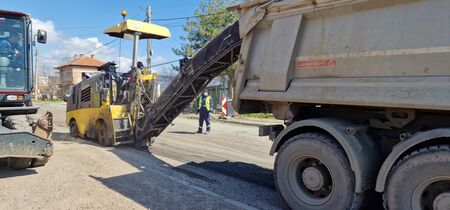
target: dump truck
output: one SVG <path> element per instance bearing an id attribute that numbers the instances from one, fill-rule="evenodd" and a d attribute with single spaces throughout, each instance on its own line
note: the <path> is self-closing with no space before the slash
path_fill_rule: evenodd
<path id="1" fill-rule="evenodd" d="M 294 209 L 358 209 L 368 191 L 374 190 L 383 194 L 385 209 L 448 209 L 450 202 L 450 88 L 450 24 L 449 14 L 450 1 L 442 0 L 315 0 L 285 0 L 279 1 L 253 0 L 234 7 L 240 11 L 239 27 L 242 43 L 237 66 L 233 106 L 239 113 L 272 112 L 276 119 L 284 120 L 285 124 L 261 127 L 259 135 L 268 137 L 274 142 L 269 154 L 276 155 L 274 170 L 274 180 L 278 191 L 287 205 Z"/>
<path id="2" fill-rule="evenodd" d="M 30 16 L 24 13 L 0 10 L 0 121 L 0 162 L 6 162 L 9 167 L 13 169 L 24 169 L 28 167 L 44 166 L 53 153 L 53 143 L 48 139 L 53 127 L 52 114 L 48 112 L 43 116 L 36 120 L 29 118 L 20 125 L 13 121 L 13 116 L 28 115 L 37 113 L 39 107 L 33 105 L 31 101 L 31 94 L 33 87 L 32 48 L 34 42 L 45 43 L 47 38 L 46 32 L 42 30 L 38 30 L 37 34 L 33 37 Z M 29 124 L 32 128 L 26 129 Z"/>
<path id="3" fill-rule="evenodd" d="M 142 115 L 135 121 L 139 131 L 134 133 L 137 140 L 146 141 L 161 134 L 182 111 L 206 86 L 215 77 L 234 64 L 236 69 L 233 102 L 234 109 L 240 113 L 272 113 L 276 119 L 284 120 L 284 124 L 259 127 L 259 136 L 267 136 L 274 142 L 269 154 L 277 156 L 274 165 L 274 180 L 278 193 L 291 209 L 359 209 L 369 194 L 375 191 L 382 194 L 385 209 L 448 209 L 450 202 L 450 23 L 450 0 L 249 0 L 231 8 L 239 11 L 239 21 L 229 26 L 195 55 L 184 62 L 177 76 L 153 103 L 142 110 Z"/>

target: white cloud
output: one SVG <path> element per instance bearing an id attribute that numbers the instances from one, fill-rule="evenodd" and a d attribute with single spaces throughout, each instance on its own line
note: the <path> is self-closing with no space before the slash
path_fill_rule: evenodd
<path id="1" fill-rule="evenodd" d="M 115 61 L 118 65 L 119 71 L 125 72 L 129 70 L 132 64 L 132 59 L 130 58 L 124 57 L 120 57 L 120 62 L 116 59 Z"/>
<path id="2" fill-rule="evenodd" d="M 81 53 L 96 54 L 100 52 L 103 53 L 111 53 L 115 50 L 106 46 L 102 47 L 103 43 L 100 42 L 98 38 L 94 37 L 89 38 L 69 37 L 71 38 L 66 38 L 58 43 L 57 49 L 51 50 L 48 54 L 52 57 L 59 58 L 72 57 Z M 97 49 L 93 51 L 93 49 Z"/>
<path id="3" fill-rule="evenodd" d="M 96 58 L 104 62 L 113 61 L 120 65 L 118 71 L 125 72 L 131 68 L 132 60 L 130 57 L 122 56 L 118 59 L 119 52 L 118 51 L 118 40 L 106 46 L 96 37 L 83 38 L 76 36 L 70 37 L 59 31 L 51 20 L 44 21 L 37 19 L 33 19 L 33 29 L 35 33 L 39 29 L 43 29 L 47 31 L 48 35 L 48 45 L 42 47 L 44 50 L 39 49 L 38 66 L 39 71 L 44 72 L 56 72 L 54 68 L 68 62 L 77 54 L 89 52 L 85 56 L 95 55 Z M 152 62 L 153 65 L 163 63 L 169 61 L 165 57 L 159 56 L 154 56 Z M 159 72 L 164 69 L 163 66 L 152 68 L 153 72 Z M 138 60 L 146 64 L 146 56 L 138 56 Z M 127 54 L 124 49 L 121 54 Z"/>
<path id="4" fill-rule="evenodd" d="M 166 62 L 168 62 L 168 59 L 162 56 L 155 56 L 157 57 L 153 57 L 152 60 L 152 64 L 155 65 L 160 64 Z"/>

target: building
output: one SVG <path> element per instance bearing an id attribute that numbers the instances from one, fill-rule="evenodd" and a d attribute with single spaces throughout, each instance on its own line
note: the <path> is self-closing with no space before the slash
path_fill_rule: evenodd
<path id="1" fill-rule="evenodd" d="M 82 76 L 86 74 L 92 73 L 96 73 L 98 72 L 97 68 L 105 63 L 105 62 L 95 59 L 93 55 L 89 56 L 84 56 L 83 54 L 76 56 L 72 60 L 67 63 L 55 68 L 59 71 L 60 83 L 61 92 L 57 96 L 62 97 L 70 92 L 70 88 L 74 85 L 82 81 Z"/>
<path id="2" fill-rule="evenodd" d="M 38 79 L 38 86 L 36 87 L 36 91 L 34 94 L 35 99 L 40 100 L 52 100 L 57 98 L 60 91 L 59 87 L 60 81 L 59 82 L 60 78 L 61 77 L 52 75 L 50 76 L 39 76 Z"/>

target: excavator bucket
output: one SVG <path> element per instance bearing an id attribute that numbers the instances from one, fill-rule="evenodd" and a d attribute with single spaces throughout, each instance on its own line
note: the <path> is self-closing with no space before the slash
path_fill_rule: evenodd
<path id="1" fill-rule="evenodd" d="M 28 122 L 32 128 L 32 134 L 24 130 L 14 129 L 14 123 L 11 123 L 10 126 L 0 124 L 0 159 L 6 159 L 8 166 L 12 169 L 24 169 L 31 166 L 32 167 L 42 166 L 46 164 L 48 160 L 53 154 L 53 143 L 49 140 L 50 134 L 53 129 L 53 114 L 48 111 L 45 115 L 37 120 L 32 120 L 28 117 Z"/>
<path id="2" fill-rule="evenodd" d="M 50 135 L 53 130 L 53 115 L 51 112 L 47 112 L 47 113 L 37 120 L 38 121 L 32 122 L 30 123 L 32 127 L 33 134 L 37 136 L 45 139 L 49 139 Z"/>

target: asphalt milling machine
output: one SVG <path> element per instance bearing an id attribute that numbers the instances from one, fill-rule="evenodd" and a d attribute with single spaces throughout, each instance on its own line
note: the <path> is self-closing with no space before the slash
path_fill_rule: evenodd
<path id="1" fill-rule="evenodd" d="M 133 39 L 134 44 L 132 68 L 128 73 L 118 73 L 114 63 L 110 62 L 105 64 L 99 68 L 102 73 L 85 80 L 74 86 L 67 101 L 67 113 L 66 122 L 70 128 L 71 135 L 91 138 L 103 145 L 114 146 L 122 144 L 134 143 L 137 147 L 146 147 L 169 126 L 172 122 L 195 98 L 212 80 L 236 61 L 239 53 L 241 40 L 239 36 L 239 27 L 238 23 L 231 25 L 192 58 L 180 60 L 181 70 L 162 93 L 158 95 L 157 77 L 155 73 L 151 74 L 149 69 L 144 68 L 142 64 L 137 61 L 138 43 L 140 39 L 162 39 L 170 37 L 170 33 L 167 28 L 153 24 L 132 20 L 127 20 L 122 23 L 106 30 L 105 34 L 120 38 Z"/>
<path id="2" fill-rule="evenodd" d="M 36 120 L 28 116 L 26 122 L 21 123 L 31 125 L 31 132 L 25 128 L 27 125 L 19 126 L 13 121 L 12 116 L 36 114 L 39 108 L 31 103 L 31 94 L 33 87 L 32 52 L 33 42 L 45 43 L 47 38 L 45 31 L 39 29 L 37 34 L 33 36 L 31 28 L 31 20 L 29 16 L 20 12 L 0 11 L 0 117 L 1 121 L 0 128 L 0 162 L 5 162 L 12 169 L 22 169 L 45 165 L 48 160 L 53 153 L 53 144 L 49 139 L 53 126 L 52 122 L 53 118 L 52 113 L 48 112 L 42 117 Z"/>

